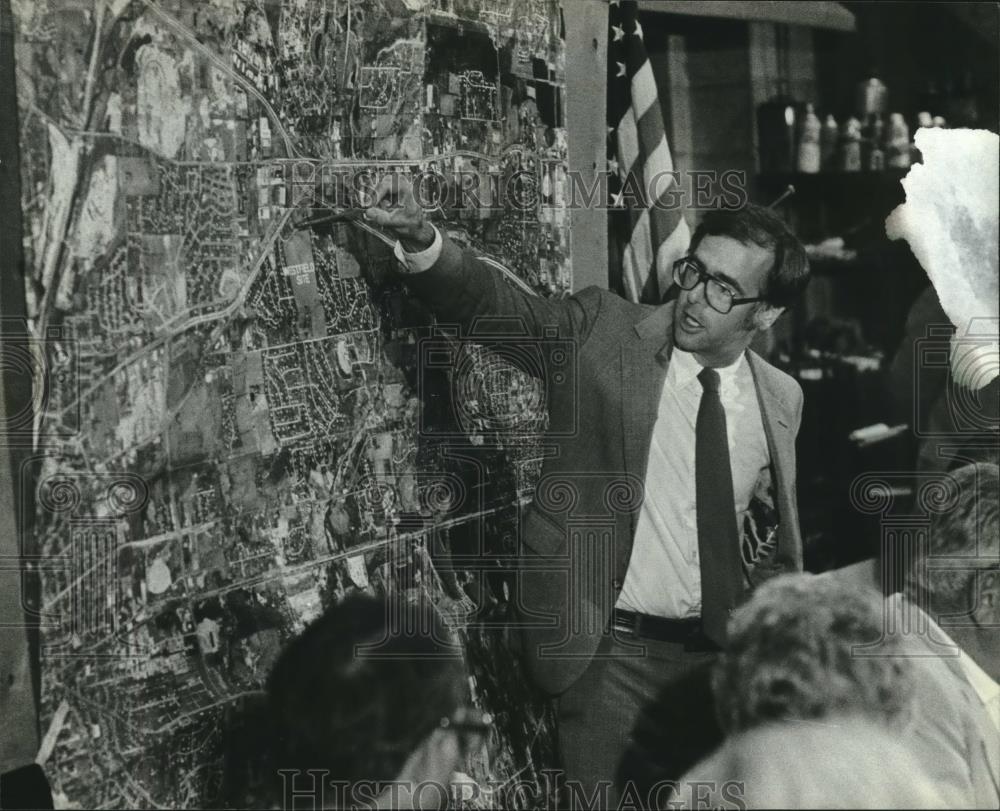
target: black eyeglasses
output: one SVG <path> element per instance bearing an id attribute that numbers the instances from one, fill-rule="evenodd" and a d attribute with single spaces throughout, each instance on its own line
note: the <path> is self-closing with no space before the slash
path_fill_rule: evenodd
<path id="1" fill-rule="evenodd" d="M 685 290 L 692 290 L 700 283 L 704 282 L 706 300 L 711 308 L 722 314 L 728 314 L 734 306 L 762 301 L 764 296 L 750 297 L 736 297 L 734 292 L 723 282 L 709 274 L 695 257 L 687 256 L 677 260 L 673 266 L 673 280 L 681 288 Z"/>

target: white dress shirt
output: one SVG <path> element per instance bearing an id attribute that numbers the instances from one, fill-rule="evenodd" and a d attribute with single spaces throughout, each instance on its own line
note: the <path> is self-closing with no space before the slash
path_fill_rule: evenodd
<path id="1" fill-rule="evenodd" d="M 645 479 L 645 490 L 627 574 L 615 607 L 652 615 L 671 618 L 698 617 L 701 612 L 701 590 L 697 527 L 695 464 L 695 425 L 703 388 L 697 377 L 703 368 L 691 354 L 674 347 L 652 435 Z M 725 411 L 737 520 L 747 508 L 762 470 L 769 465 L 770 459 L 754 381 L 744 353 L 730 366 L 716 369 L 721 378 L 720 397 Z"/>

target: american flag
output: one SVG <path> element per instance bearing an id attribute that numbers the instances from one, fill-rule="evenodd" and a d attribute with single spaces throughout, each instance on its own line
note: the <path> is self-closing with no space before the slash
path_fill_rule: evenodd
<path id="1" fill-rule="evenodd" d="M 634 302 L 660 303 L 670 286 L 673 262 L 687 251 L 691 233 L 679 205 L 666 205 L 671 199 L 672 178 L 664 174 L 674 169 L 652 67 L 647 56 L 636 0 L 610 0 L 608 48 L 608 88 L 607 92 L 609 193 L 610 218 L 611 287 Z"/>

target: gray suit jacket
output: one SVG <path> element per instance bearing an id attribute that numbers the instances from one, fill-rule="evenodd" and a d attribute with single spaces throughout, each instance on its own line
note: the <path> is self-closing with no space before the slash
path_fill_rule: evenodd
<path id="1" fill-rule="evenodd" d="M 441 257 L 432 269 L 404 277 L 409 287 L 442 322 L 461 324 L 467 331 L 482 317 L 507 316 L 505 324 L 491 323 L 492 330 L 532 337 L 545 364 L 550 429 L 546 436 L 547 453 L 533 503 L 523 518 L 518 607 L 527 662 L 538 685 L 552 693 L 562 692 L 583 672 L 596 650 L 625 577 L 641 502 L 650 442 L 671 353 L 673 305 L 651 306 L 631 303 L 595 286 L 564 299 L 544 299 L 519 292 L 498 272 L 445 238 Z M 795 380 L 748 351 L 771 459 L 770 479 L 772 503 L 779 516 L 776 545 L 746 572 L 750 584 L 783 571 L 802 570 L 802 552 L 795 491 L 795 440 L 801 417 L 802 392 Z M 572 350 L 570 363 L 564 358 L 567 340 Z"/>

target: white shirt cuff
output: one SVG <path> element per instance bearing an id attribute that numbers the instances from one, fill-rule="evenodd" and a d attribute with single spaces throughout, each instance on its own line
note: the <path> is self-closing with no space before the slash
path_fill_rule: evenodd
<path id="1" fill-rule="evenodd" d="M 429 247 L 421 251 L 411 253 L 404 250 L 400 242 L 396 242 L 394 249 L 395 256 L 402 266 L 405 272 L 412 273 L 419 273 L 427 270 L 437 262 L 441 255 L 443 246 L 443 240 L 440 232 L 433 224 L 434 239 Z"/>

